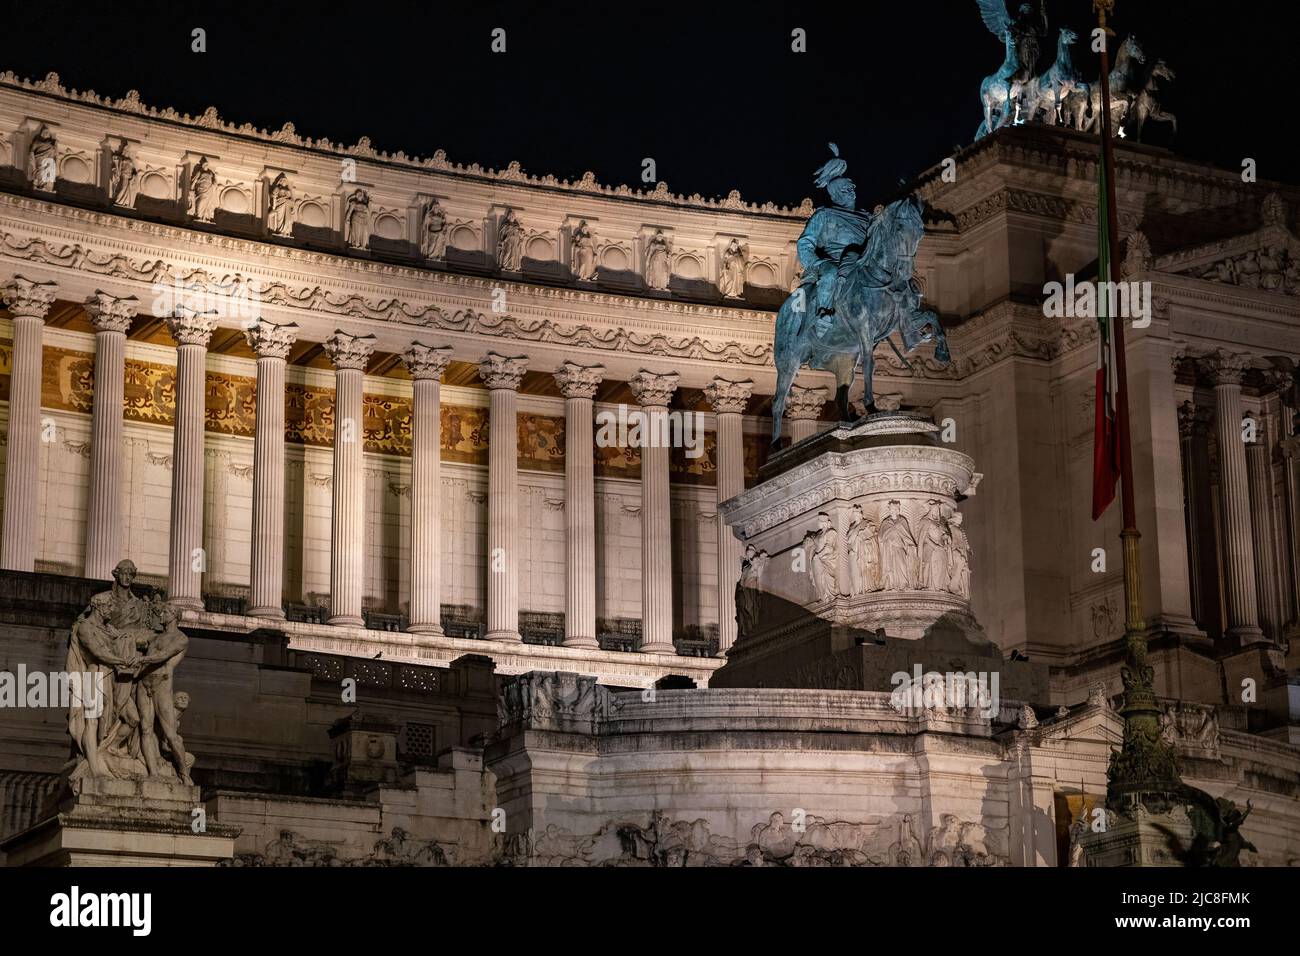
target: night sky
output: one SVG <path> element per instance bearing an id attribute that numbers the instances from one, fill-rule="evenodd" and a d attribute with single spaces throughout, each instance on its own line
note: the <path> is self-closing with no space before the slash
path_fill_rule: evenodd
<path id="1" fill-rule="evenodd" d="M 136 87 L 147 104 L 197 114 L 214 104 L 225 119 L 275 129 L 292 120 L 300 134 L 350 143 L 367 134 L 376 148 L 427 156 L 441 146 L 452 161 L 500 168 L 515 158 L 531 173 L 575 178 L 590 168 L 602 183 L 640 186 L 641 160 L 650 156 L 673 192 L 719 196 L 737 187 L 747 200 L 793 204 L 814 193 L 811 173 L 827 156 L 826 141 L 838 141 L 865 206 L 889 196 L 897 185 L 971 141 L 981 116 L 978 84 L 1002 62 L 1002 44 L 983 28 L 975 0 L 860 1 L 853 4 L 693 2 L 526 3 L 296 4 L 274 1 L 241 7 L 112 1 L 75 12 L 75 5 L 8 4 L 0 28 L 0 67 L 34 79 L 56 70 L 67 86 L 117 97 Z M 1243 156 L 1257 159 L 1260 179 L 1297 180 L 1293 155 L 1295 83 L 1279 81 L 1297 62 L 1289 14 L 1293 4 L 1196 0 L 1118 0 L 1117 31 L 1137 34 L 1152 57 L 1165 59 L 1179 75 L 1167 107 L 1180 116 L 1174 150 L 1239 170 Z M 1050 65 L 1058 26 L 1070 25 L 1082 36 L 1075 53 L 1090 79 L 1098 69 L 1085 40 L 1095 21 L 1089 0 L 1049 0 L 1050 33 L 1040 70 Z M 490 52 L 490 31 L 499 25 L 507 30 L 507 53 Z M 808 53 L 790 52 L 792 28 L 807 30 Z M 207 53 L 190 52 L 192 28 L 207 29 Z M 1170 144 L 1157 124 L 1151 142 Z"/>

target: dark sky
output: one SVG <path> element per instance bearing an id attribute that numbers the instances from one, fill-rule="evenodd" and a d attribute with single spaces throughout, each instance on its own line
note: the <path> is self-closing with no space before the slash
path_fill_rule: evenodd
<path id="1" fill-rule="evenodd" d="M 214 104 L 226 119 L 276 129 L 291 119 L 301 134 L 350 143 L 367 134 L 376 147 L 424 156 L 444 147 L 452 160 L 500 167 L 517 158 L 527 171 L 573 178 L 590 168 L 603 183 L 640 185 L 641 159 L 651 156 L 673 192 L 719 196 L 737 187 L 748 200 L 793 203 L 813 194 L 811 172 L 827 158 L 826 140 L 838 140 L 865 205 L 888 195 L 897 184 L 970 142 L 981 115 L 979 84 L 1002 61 L 1002 46 L 981 23 L 975 0 L 861 0 L 848 4 L 741 2 L 488 3 L 463 2 L 296 4 L 272 0 L 248 6 L 110 1 L 86 7 L 40 3 L 7 4 L 0 30 L 0 68 L 35 78 L 56 70 L 67 86 L 118 96 L 135 87 L 147 103 L 197 114 Z M 1117 30 L 1134 34 L 1179 73 L 1170 106 L 1181 118 L 1174 150 L 1239 169 L 1243 156 L 1258 160 L 1260 179 L 1297 180 L 1289 148 L 1295 126 L 1294 83 L 1276 84 L 1297 63 L 1294 29 L 1282 3 L 1196 0 L 1118 0 Z M 1051 57 L 1058 25 L 1070 24 L 1083 38 L 1075 50 L 1090 77 L 1098 71 L 1085 41 L 1094 20 L 1090 0 L 1049 0 Z M 490 30 L 507 30 L 507 53 L 490 53 Z M 190 52 L 192 28 L 207 29 L 207 53 Z M 808 53 L 790 52 L 794 27 L 807 30 Z"/>

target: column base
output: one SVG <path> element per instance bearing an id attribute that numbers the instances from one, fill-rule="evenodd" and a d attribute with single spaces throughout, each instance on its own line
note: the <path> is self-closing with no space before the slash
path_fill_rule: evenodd
<path id="1" fill-rule="evenodd" d="M 406 629 L 408 633 L 439 637 L 444 636 L 444 631 L 439 623 L 411 623 Z"/>
<path id="2" fill-rule="evenodd" d="M 328 624 L 334 626 L 351 626 L 364 627 L 365 622 L 363 617 L 348 615 L 336 615 L 330 617 L 327 621 Z"/>
<path id="3" fill-rule="evenodd" d="M 1227 628 L 1226 635 L 1239 641 L 1242 646 L 1259 643 L 1265 643 L 1270 641 L 1258 626 L 1239 626 Z"/>
<path id="4" fill-rule="evenodd" d="M 485 639 L 507 642 L 522 642 L 522 638 L 520 634 L 517 630 L 491 630 L 486 633 Z"/>
<path id="5" fill-rule="evenodd" d="M 268 606 L 261 607 L 252 607 L 246 612 L 247 616 L 254 617 L 277 620 L 286 620 L 286 615 L 282 607 Z"/>
<path id="6" fill-rule="evenodd" d="M 639 653 L 648 654 L 652 653 L 670 655 L 676 655 L 676 646 L 669 642 L 654 643 L 644 644 L 639 648 Z"/>
<path id="7" fill-rule="evenodd" d="M 596 649 L 599 647 L 599 642 L 595 637 L 581 636 L 568 637 L 562 642 L 562 646 L 571 648 Z"/>

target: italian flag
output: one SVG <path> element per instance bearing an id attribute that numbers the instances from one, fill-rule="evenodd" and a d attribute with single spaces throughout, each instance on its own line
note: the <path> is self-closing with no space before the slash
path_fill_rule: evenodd
<path id="1" fill-rule="evenodd" d="M 1115 498 L 1116 485 L 1120 475 L 1119 434 L 1117 419 L 1117 385 L 1115 344 L 1111 324 L 1118 320 L 1108 315 L 1110 296 L 1103 291 L 1110 279 L 1110 250 L 1108 218 L 1108 195 L 1105 160 L 1099 163 L 1098 242 L 1098 285 L 1096 298 L 1098 319 L 1098 356 L 1095 381 L 1095 417 L 1092 519 L 1097 520 Z"/>

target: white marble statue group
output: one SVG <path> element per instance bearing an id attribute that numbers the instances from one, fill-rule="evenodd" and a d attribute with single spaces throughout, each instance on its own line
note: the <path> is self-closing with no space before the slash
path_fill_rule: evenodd
<path id="1" fill-rule="evenodd" d="M 840 582 L 841 538 L 827 513 L 818 514 L 818 528 L 805 536 L 804 546 L 816 601 L 823 602 L 880 591 L 928 590 L 948 592 L 964 598 L 969 597 L 970 567 L 970 542 L 961 524 L 963 516 L 952 507 L 937 500 L 929 499 L 914 531 L 898 499 L 888 501 L 885 515 L 877 523 L 856 503 L 852 509 L 852 517 L 843 542 L 848 573 L 848 582 Z"/>

